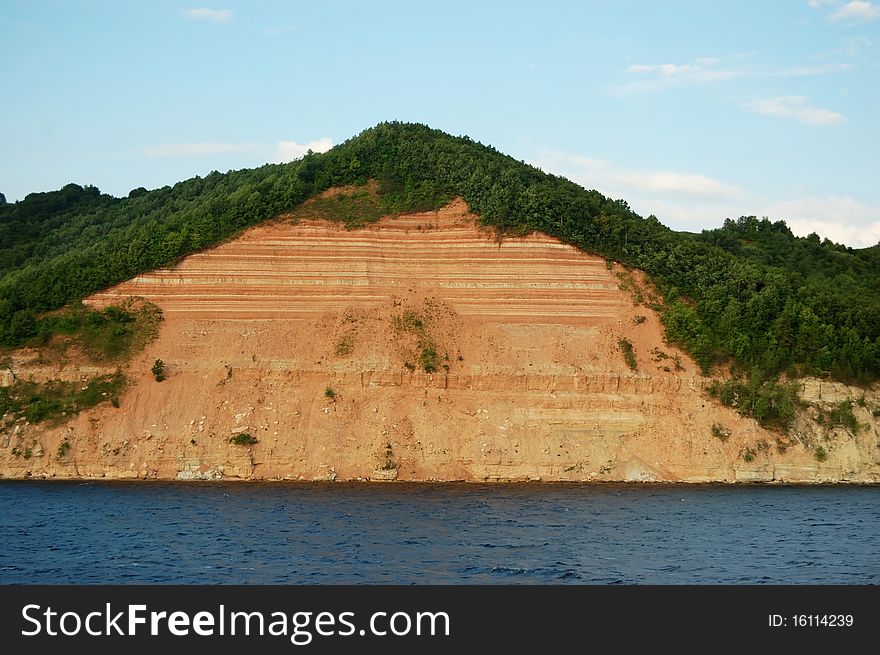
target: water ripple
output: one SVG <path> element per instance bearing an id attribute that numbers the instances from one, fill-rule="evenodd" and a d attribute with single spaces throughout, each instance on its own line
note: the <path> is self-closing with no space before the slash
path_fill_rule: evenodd
<path id="1" fill-rule="evenodd" d="M 592 485 L 487 485 L 119 484 L 0 481 L 0 583 L 156 583 L 293 584 L 297 583 L 502 584 L 778 584 L 782 583 L 875 584 L 880 580 L 880 563 L 873 547 L 880 539 L 880 487 L 775 487 Z"/>

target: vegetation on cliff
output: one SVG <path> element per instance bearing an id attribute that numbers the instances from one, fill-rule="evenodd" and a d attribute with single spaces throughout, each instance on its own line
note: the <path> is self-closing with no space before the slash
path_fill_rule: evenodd
<path id="1" fill-rule="evenodd" d="M 81 411 L 105 402 L 113 402 L 123 390 L 126 382 L 125 376 L 120 372 L 113 374 L 96 376 L 83 382 L 54 380 L 41 383 L 27 380 L 18 380 L 10 387 L 0 387 L 0 433 L 5 433 L 13 429 L 19 422 L 24 421 L 33 424 L 63 420 Z M 114 405 L 118 406 L 117 400 Z"/>
<path id="2" fill-rule="evenodd" d="M 379 182 L 379 205 L 368 194 L 339 204 L 340 219 L 354 225 L 390 212 L 437 207 L 453 196 L 462 196 L 484 223 L 495 227 L 500 235 L 541 230 L 588 251 L 646 272 L 663 298 L 661 309 L 669 340 L 682 345 L 706 371 L 720 362 L 747 379 L 730 395 L 730 402 L 760 418 L 765 405 L 745 408 L 742 390 L 759 393 L 780 374 L 826 374 L 843 380 L 870 381 L 880 376 L 880 255 L 877 248 L 857 251 L 812 237 L 796 239 L 784 224 L 745 218 L 701 235 L 673 232 L 652 216 L 641 218 L 622 200 L 614 200 L 518 161 L 466 137 L 454 137 L 418 124 L 382 123 L 323 154 L 310 154 L 293 163 L 209 175 L 151 191 L 136 189 L 126 198 L 112 198 L 93 188 L 70 185 L 59 191 L 29 195 L 22 202 L 0 205 L 0 343 L 19 344 L 40 333 L 40 315 L 144 271 L 172 264 L 177 258 L 226 239 L 250 225 L 289 210 L 329 187 Z M 774 422 L 786 423 L 787 404 L 777 398 Z M 370 206 L 368 212 L 345 214 L 353 200 Z"/>
<path id="3" fill-rule="evenodd" d="M 29 340 L 29 353 L 35 362 L 52 362 L 65 361 L 72 357 L 89 364 L 119 366 L 157 335 L 162 312 L 155 305 L 141 300 L 131 299 L 120 305 L 114 305 L 98 310 L 79 304 L 42 316 L 35 324 L 35 333 Z M 67 419 L 81 411 L 107 402 L 119 408 L 119 397 L 128 382 L 120 367 L 112 374 L 95 375 L 77 381 L 53 379 L 36 381 L 22 374 L 13 356 L 0 356 L 0 369 L 12 374 L 12 385 L 0 388 L 0 434 L 9 432 L 23 420 L 33 424 Z"/>

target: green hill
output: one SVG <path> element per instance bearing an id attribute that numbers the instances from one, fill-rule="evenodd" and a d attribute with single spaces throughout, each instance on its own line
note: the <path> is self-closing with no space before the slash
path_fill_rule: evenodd
<path id="1" fill-rule="evenodd" d="M 231 237 L 247 227 L 292 208 L 328 187 L 379 180 L 383 212 L 435 207 L 455 196 L 462 196 L 483 222 L 505 234 L 540 230 L 586 250 L 646 271 L 664 299 L 661 310 L 669 339 L 684 346 L 707 372 L 723 362 L 736 374 L 749 375 L 769 406 L 751 409 L 757 415 L 778 410 L 765 382 L 781 373 L 829 375 L 842 380 L 869 382 L 880 377 L 880 254 L 877 249 L 854 250 L 813 238 L 795 238 L 784 224 L 745 218 L 699 235 L 671 231 L 653 216 L 639 217 L 625 203 L 537 169 L 466 137 L 455 137 L 419 124 L 381 123 L 323 154 L 309 154 L 296 162 L 198 177 L 152 191 L 137 188 L 126 198 L 113 198 L 92 187 L 69 185 L 58 191 L 29 195 L 21 202 L 0 204 L 0 342 L 10 346 L 26 342 L 53 328 L 40 314 L 77 301 L 91 293 Z"/>

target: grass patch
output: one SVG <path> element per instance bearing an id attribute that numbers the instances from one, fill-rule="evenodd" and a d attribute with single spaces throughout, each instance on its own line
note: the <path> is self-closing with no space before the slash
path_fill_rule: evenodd
<path id="1" fill-rule="evenodd" d="M 643 304 L 645 301 L 643 290 L 633 277 L 631 273 L 627 272 L 618 272 L 614 275 L 618 278 L 619 284 L 618 283 L 619 289 L 629 293 L 632 299 L 634 305 L 638 306 Z"/>
<path id="2" fill-rule="evenodd" d="M 392 317 L 392 326 L 395 331 L 413 333 L 413 334 L 422 335 L 425 329 L 425 323 L 421 316 L 416 312 L 412 310 L 405 310 L 402 314 Z"/>
<path id="3" fill-rule="evenodd" d="M 632 342 L 625 338 L 619 338 L 618 344 L 624 356 L 625 361 L 629 368 L 634 371 L 637 370 L 637 362 Z"/>
<path id="4" fill-rule="evenodd" d="M 305 203 L 292 212 L 290 217 L 296 220 L 308 219 L 325 220 L 342 223 L 348 229 L 355 229 L 374 222 L 388 213 L 374 185 L 368 185 L 353 190 L 324 197 L 316 197 Z"/>
<path id="5" fill-rule="evenodd" d="M 162 319 L 161 310 L 151 303 L 136 299 L 129 299 L 121 304 L 109 306 L 100 310 L 78 303 L 70 307 L 44 315 L 37 320 L 36 330 L 37 334 L 28 344 L 37 347 L 46 347 L 63 353 L 72 347 L 79 350 L 93 361 L 102 362 L 122 360 L 139 351 L 158 334 L 158 326 Z"/>
<path id="6" fill-rule="evenodd" d="M 0 416 L 5 416 L 4 422 L 0 427 L 0 431 L 8 430 L 20 419 L 24 419 L 33 424 L 47 422 L 56 423 L 71 417 L 81 411 L 111 400 L 119 395 L 125 386 L 126 380 L 120 370 L 114 374 L 98 376 L 84 382 L 73 382 L 54 380 L 41 383 L 19 380 L 10 387 L 0 389 Z"/>
<path id="7" fill-rule="evenodd" d="M 286 215 L 293 220 L 300 220 L 304 219 L 325 220 L 342 223 L 347 229 L 356 229 L 375 222 L 384 216 L 407 212 L 431 211 L 438 209 L 451 200 L 450 196 L 439 191 L 427 183 L 415 184 L 386 179 L 378 181 L 372 180 L 361 186 L 348 189 L 331 195 L 314 197 Z M 354 159 L 351 165 L 358 165 Z"/>
<path id="8" fill-rule="evenodd" d="M 392 327 L 399 335 L 407 334 L 415 336 L 417 340 L 416 352 L 408 355 L 415 355 L 422 369 L 427 373 L 434 373 L 442 367 L 445 371 L 449 371 L 449 357 L 447 353 L 444 357 L 442 364 L 434 340 L 429 336 L 425 319 L 419 313 L 408 309 L 399 314 L 392 317 Z M 404 367 L 410 372 L 415 372 L 416 365 L 408 358 L 404 363 Z"/>
<path id="9" fill-rule="evenodd" d="M 229 440 L 233 445 L 242 446 L 250 446 L 258 443 L 258 439 L 254 437 L 248 433 L 243 432 L 233 436 Z"/>

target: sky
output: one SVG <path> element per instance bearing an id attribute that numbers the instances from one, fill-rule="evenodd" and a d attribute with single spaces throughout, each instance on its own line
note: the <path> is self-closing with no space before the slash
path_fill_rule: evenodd
<path id="1" fill-rule="evenodd" d="M 309 148 L 320 152 L 386 119 L 418 122 L 494 146 L 498 150 L 626 202 L 641 215 L 653 214 L 673 229 L 695 231 L 717 227 L 727 218 L 751 215 L 785 221 L 797 235 L 813 233 L 857 248 L 880 242 L 880 0 L 764 0 L 516 2 L 259 1 L 92 1 L 0 0 L 0 189 L 10 202 L 75 181 L 121 197 L 134 187 L 155 188 L 197 175 L 295 159 Z"/>

